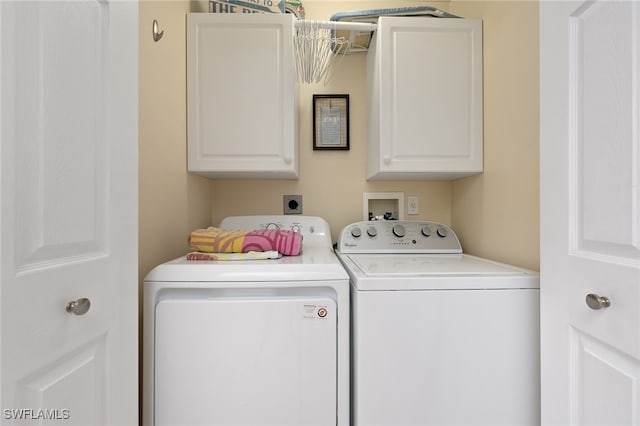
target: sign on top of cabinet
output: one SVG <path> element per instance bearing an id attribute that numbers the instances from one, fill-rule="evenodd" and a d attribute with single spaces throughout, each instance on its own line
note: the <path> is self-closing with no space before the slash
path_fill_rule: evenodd
<path id="1" fill-rule="evenodd" d="M 448 19 L 393 17 L 381 17 L 367 55 L 368 121 L 367 179 L 453 179 L 481 172 L 483 167 L 482 58 L 482 21 L 470 19 Z"/>
<path id="2" fill-rule="evenodd" d="M 187 86 L 188 170 L 212 178 L 273 178 L 294 179 L 298 178 L 298 98 L 293 43 L 293 14 L 232 14 L 194 13 L 187 15 Z"/>

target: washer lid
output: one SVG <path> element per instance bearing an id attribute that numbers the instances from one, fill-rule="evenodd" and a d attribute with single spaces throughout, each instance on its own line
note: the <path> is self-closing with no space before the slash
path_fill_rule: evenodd
<path id="1" fill-rule="evenodd" d="M 505 275 L 522 274 L 522 271 L 513 267 L 462 254 L 440 254 L 426 255 L 392 254 L 381 255 L 369 254 L 353 254 L 348 256 L 359 269 L 367 276 L 412 276 L 435 275 Z"/>
<path id="2" fill-rule="evenodd" d="M 342 254 L 341 257 L 355 287 L 360 290 L 375 290 L 468 289 L 539 288 L 539 276 L 535 272 L 465 254 L 423 254 L 419 255 L 405 254 Z"/>

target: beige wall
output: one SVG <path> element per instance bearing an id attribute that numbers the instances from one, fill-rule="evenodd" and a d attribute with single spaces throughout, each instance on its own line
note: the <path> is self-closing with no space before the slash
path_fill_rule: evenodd
<path id="1" fill-rule="evenodd" d="M 139 46 L 140 52 L 139 77 L 139 155 L 139 271 L 141 281 L 154 265 L 184 254 L 187 249 L 186 237 L 192 229 L 210 224 L 212 181 L 186 173 L 186 96 L 185 43 L 185 15 L 189 10 L 189 1 L 156 1 L 142 0 L 139 5 Z M 157 44 L 152 40 L 152 21 L 156 18 L 165 34 Z"/>
<path id="2" fill-rule="evenodd" d="M 303 198 L 303 214 L 321 216 L 329 222 L 335 243 L 341 229 L 350 223 L 361 220 L 363 215 L 362 192 L 404 192 L 405 196 L 414 195 L 419 197 L 420 214 L 404 218 L 429 219 L 451 224 L 451 182 L 398 181 L 380 182 L 367 182 L 365 178 L 366 149 L 366 54 L 356 54 L 343 57 L 328 85 L 300 85 L 300 138 L 300 177 L 298 181 L 256 181 L 220 180 L 215 182 L 212 222 L 216 223 L 226 216 L 236 214 L 282 214 L 283 208 L 282 196 L 286 194 L 301 194 Z M 313 94 L 350 94 L 350 151 L 312 151 L 312 98 Z M 339 11 L 401 6 L 426 3 L 413 1 L 353 1 L 303 0 L 307 19 L 328 20 L 332 14 Z M 433 3 L 442 9 L 447 3 Z"/>
<path id="3" fill-rule="evenodd" d="M 453 0 L 450 11 L 461 16 L 483 18 L 484 33 L 484 174 L 458 180 L 453 183 L 452 204 L 452 225 L 461 238 L 463 246 L 466 252 L 536 270 L 539 269 L 539 139 L 538 90 L 539 67 L 538 52 L 538 1 L 463 1 Z"/>
<path id="4" fill-rule="evenodd" d="M 401 181 L 369 182 L 365 180 L 366 103 L 364 55 L 349 55 L 342 60 L 328 85 L 300 85 L 300 179 L 296 181 L 274 180 L 210 180 L 186 173 L 185 14 L 191 11 L 206 11 L 207 1 L 169 0 L 140 0 L 140 278 L 144 277 L 153 266 L 187 252 L 186 237 L 192 229 L 216 223 L 226 215 L 263 214 L 281 214 L 283 194 L 302 194 L 304 214 L 322 216 L 331 224 L 334 242 L 343 226 L 362 219 L 362 193 L 398 191 L 419 197 L 420 215 L 407 218 L 428 219 L 452 225 L 459 234 L 467 252 L 538 270 L 538 53 L 537 37 L 538 11 L 536 2 L 474 1 L 432 2 L 434 6 L 462 16 L 483 18 L 484 24 L 485 174 L 452 182 Z M 322 93 L 350 93 L 351 151 L 312 151 L 311 113 L 312 95 Z M 308 19 L 327 19 L 337 11 L 427 4 L 420 1 L 399 1 L 303 0 Z M 152 19 L 157 19 L 165 33 L 161 42 L 154 43 L 151 36 Z"/>

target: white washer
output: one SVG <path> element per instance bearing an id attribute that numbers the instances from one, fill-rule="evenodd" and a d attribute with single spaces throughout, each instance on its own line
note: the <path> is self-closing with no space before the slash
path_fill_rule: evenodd
<path id="1" fill-rule="evenodd" d="M 438 223 L 423 221 L 380 221 L 352 223 L 342 231 L 337 254 L 350 275 L 352 300 L 352 413 L 354 426 L 539 425 L 539 276 L 534 272 L 464 254 L 457 237 L 451 228 Z"/>
<path id="2" fill-rule="evenodd" d="M 144 286 L 143 418 L 146 426 L 229 425 L 263 426 L 349 425 L 349 278 L 333 252 L 328 224 L 322 218 L 303 216 L 238 216 L 224 219 L 219 226 L 224 229 L 260 229 L 268 227 L 297 230 L 303 234 L 302 253 L 298 256 L 286 256 L 276 260 L 234 261 L 188 261 L 183 257 L 158 266 L 147 275 Z"/>

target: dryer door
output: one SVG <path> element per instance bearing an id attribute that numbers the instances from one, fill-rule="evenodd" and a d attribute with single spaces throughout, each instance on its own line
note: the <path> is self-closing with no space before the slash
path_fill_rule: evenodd
<path id="1" fill-rule="evenodd" d="M 336 339 L 337 315 L 335 301 L 327 297 L 282 294 L 275 296 L 227 296 L 204 298 L 172 298 L 160 300 L 155 308 L 155 425 L 278 425 L 282 426 L 327 425 L 336 423 L 337 355 Z"/>

